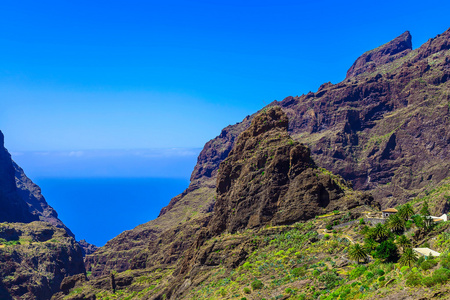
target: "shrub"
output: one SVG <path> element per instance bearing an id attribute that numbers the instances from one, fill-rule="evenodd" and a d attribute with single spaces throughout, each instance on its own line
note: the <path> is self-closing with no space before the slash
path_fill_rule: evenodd
<path id="1" fill-rule="evenodd" d="M 371 272 L 368 272 L 366 275 L 366 279 L 368 279 L 368 280 L 373 278 L 374 276 L 375 275 Z"/>
<path id="2" fill-rule="evenodd" d="M 248 287 L 244 287 L 244 289 L 243 290 L 245 294 L 250 294 L 251 292 L 251 291 Z"/>
<path id="3" fill-rule="evenodd" d="M 331 230 L 333 226 L 332 224 L 327 224 L 326 227 L 327 230 Z"/>
<path id="4" fill-rule="evenodd" d="M 409 266 L 403 266 L 402 268 L 401 266 L 400 272 L 403 273 L 407 272 L 409 270 Z"/>
<path id="5" fill-rule="evenodd" d="M 293 291 L 292 288 L 286 288 L 285 291 L 286 294 L 290 294 L 294 292 Z"/>
<path id="6" fill-rule="evenodd" d="M 433 259 L 429 259 L 424 261 L 423 261 L 420 266 L 424 271 L 425 269 L 425 271 L 430 269 L 436 266 L 437 264 L 437 262 Z"/>
<path id="7" fill-rule="evenodd" d="M 254 280 L 251 284 L 251 286 L 253 289 L 254 290 L 260 289 L 265 285 L 259 280 Z"/>
<path id="8" fill-rule="evenodd" d="M 441 268 L 436 270 L 435 270 L 432 277 L 434 278 L 435 283 L 443 283 L 447 282 L 450 278 L 450 270 L 444 269 L 445 268 Z"/>
<path id="9" fill-rule="evenodd" d="M 360 218 L 359 220 L 359 224 L 362 225 L 366 224 L 365 223 L 365 222 L 364 218 Z"/>
<path id="10" fill-rule="evenodd" d="M 320 275 L 318 279 L 322 282 L 325 283 L 326 288 L 328 289 L 332 289 L 340 279 L 340 277 L 336 274 L 335 273 L 330 271 L 331 272 L 322 273 L 324 274 Z"/>
<path id="11" fill-rule="evenodd" d="M 291 272 L 293 276 L 297 277 L 301 277 L 305 275 L 306 272 L 304 268 L 294 268 Z"/>
<path id="12" fill-rule="evenodd" d="M 406 285 L 411 286 L 417 286 L 421 284 L 423 278 L 422 278 L 421 274 L 420 274 L 416 272 L 412 272 L 405 278 L 407 278 L 406 283 Z"/>
<path id="13" fill-rule="evenodd" d="M 450 269 L 450 256 L 448 255 L 441 255 L 440 258 L 440 262 L 442 267 L 448 269 Z"/>
<path id="14" fill-rule="evenodd" d="M 377 268 L 376 273 L 378 276 L 382 276 L 386 274 L 385 273 L 382 269 L 378 269 Z"/>
<path id="15" fill-rule="evenodd" d="M 428 277 L 426 277 L 422 278 L 422 283 L 424 286 L 431 287 L 431 286 L 435 285 L 435 283 L 432 277 L 430 276 Z"/>
<path id="16" fill-rule="evenodd" d="M 383 276 L 382 276 L 378 278 L 378 281 L 381 282 L 385 281 L 385 277 Z"/>

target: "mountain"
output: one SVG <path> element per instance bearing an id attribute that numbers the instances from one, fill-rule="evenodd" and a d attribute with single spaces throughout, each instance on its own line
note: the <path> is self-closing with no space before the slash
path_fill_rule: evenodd
<path id="1" fill-rule="evenodd" d="M 356 190 L 369 191 L 383 207 L 404 203 L 434 186 L 450 175 L 449 154 L 450 136 L 448 131 L 449 125 L 450 29 L 416 49 L 412 51 L 411 34 L 406 32 L 389 43 L 365 53 L 351 66 L 344 81 L 337 84 L 326 83 L 321 86 L 317 92 L 273 102 L 268 106 L 280 106 L 287 116 L 288 132 L 292 138 L 292 143 L 302 143 L 310 149 L 311 157 L 317 166 L 327 169 L 349 181 Z M 267 169 L 259 169 L 269 163 L 263 154 L 253 154 L 263 156 L 248 166 L 246 154 L 239 153 L 238 137 L 246 132 L 255 116 L 247 116 L 242 122 L 224 128 L 220 135 L 207 143 L 199 156 L 198 161 L 191 176 L 191 184 L 187 190 L 170 201 L 169 205 L 162 210 L 158 218 L 122 234 L 110 241 L 95 253 L 86 257 L 86 264 L 93 276 L 107 275 L 111 270 L 124 271 L 129 269 L 140 270 L 160 268 L 172 269 L 178 264 L 184 264 L 186 271 L 192 262 L 180 261 L 189 251 L 191 243 L 201 247 L 201 241 L 221 232 L 234 232 L 273 222 L 277 224 L 299 220 L 302 214 L 306 220 L 312 217 L 321 209 L 320 202 L 290 203 L 285 198 L 289 194 L 289 175 L 282 179 L 274 179 Z M 308 189 L 318 185 L 304 183 L 308 187 L 292 193 L 303 197 L 309 193 L 319 193 Z M 230 196 L 230 181 L 236 180 L 239 187 Z M 340 190 L 336 188 L 330 195 L 337 198 Z M 442 213 L 446 205 L 433 208 Z M 266 185 L 271 186 L 270 193 L 263 189 Z M 279 205 L 286 205 L 285 209 L 279 209 Z M 201 227 L 209 227 L 207 232 Z M 289 219 L 290 214 L 297 217 Z M 242 171 L 246 176 L 240 177 Z"/>
<path id="2" fill-rule="evenodd" d="M 188 188 L 162 209 L 158 218 L 121 234 L 84 259 L 89 281 L 82 275 L 67 277 L 53 299 L 141 298 L 148 299 L 209 299 L 213 298 L 268 299 L 354 299 L 365 297 L 369 299 L 421 297 L 435 299 L 450 294 L 450 258 L 445 255 L 437 262 L 419 263 L 420 271 L 412 265 L 400 268 L 378 254 L 392 248 L 392 262 L 397 262 L 400 251 L 399 236 L 391 227 L 381 225 L 388 240 L 377 239 L 365 246 L 376 261 L 362 266 L 351 264 L 349 250 L 366 242 L 379 220 L 379 209 L 406 203 L 411 203 L 415 214 L 430 201 L 430 214 L 439 215 L 448 211 L 450 167 L 450 79 L 450 29 L 414 50 L 409 31 L 388 43 L 363 54 L 349 69 L 345 80 L 336 84 L 324 83 L 317 92 L 276 101 L 239 123 L 226 127 L 218 136 L 207 143 L 200 154 Z M 404 222 L 402 229 L 411 246 L 432 247 L 441 251 L 448 249 L 450 226 L 446 221 L 429 231 L 416 219 Z M 442 284 L 437 292 L 433 287 L 436 283 Z"/>

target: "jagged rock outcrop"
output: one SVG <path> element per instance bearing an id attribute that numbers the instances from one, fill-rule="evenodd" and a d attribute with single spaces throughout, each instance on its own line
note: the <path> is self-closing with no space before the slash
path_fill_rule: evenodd
<path id="1" fill-rule="evenodd" d="M 65 277 L 77 274 L 85 274 L 83 259 L 80 247 L 73 238 L 64 230 L 43 222 L 36 221 L 29 223 L 0 223 L 0 291 L 1 299 L 31 299 L 42 300 L 49 299 L 60 290 L 60 285 Z"/>
<path id="2" fill-rule="evenodd" d="M 254 118 L 250 127 L 240 134 L 230 154 L 220 165 L 220 169 L 217 181 L 217 200 L 215 205 L 212 219 L 209 226 L 211 233 L 218 234 L 224 231 L 233 233 L 239 230 L 264 226 L 268 224 L 276 225 L 293 223 L 300 220 L 306 220 L 333 210 L 343 209 L 347 210 L 360 204 L 353 201 L 344 201 L 344 191 L 329 175 L 321 172 L 310 157 L 309 149 L 304 145 L 292 140 L 288 133 L 288 118 L 280 108 L 275 106 L 267 109 Z M 342 187 L 346 184 L 342 181 Z"/>

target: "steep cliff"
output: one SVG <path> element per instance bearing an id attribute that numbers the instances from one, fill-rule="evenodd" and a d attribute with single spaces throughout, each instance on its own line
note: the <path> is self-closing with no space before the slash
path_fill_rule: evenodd
<path id="1" fill-rule="evenodd" d="M 29 222 L 38 220 L 38 217 L 32 214 L 29 210 L 28 205 L 20 196 L 17 191 L 15 179 L 15 170 L 11 156 L 5 148 L 4 145 L 4 135 L 0 130 L 0 222 Z"/>

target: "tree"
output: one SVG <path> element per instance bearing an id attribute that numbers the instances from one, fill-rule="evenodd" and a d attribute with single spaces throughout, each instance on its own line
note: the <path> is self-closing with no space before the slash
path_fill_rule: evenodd
<path id="1" fill-rule="evenodd" d="M 403 253 L 399 261 L 400 264 L 404 266 L 408 266 L 410 267 L 418 260 L 417 256 L 413 250 L 412 248 L 406 248 L 403 252 Z"/>
<path id="2" fill-rule="evenodd" d="M 394 232 L 397 233 L 403 232 L 405 228 L 405 223 L 403 219 L 401 218 L 396 214 L 389 216 L 389 217 L 386 223 L 386 226 Z"/>
<path id="3" fill-rule="evenodd" d="M 380 223 L 378 223 L 374 228 L 373 227 L 369 233 L 369 234 L 368 238 L 372 238 L 379 242 L 381 242 L 385 240 L 389 237 L 389 234 L 385 227 Z"/>
<path id="4" fill-rule="evenodd" d="M 404 235 L 402 235 L 398 237 L 396 241 L 397 245 L 401 247 L 403 252 L 404 252 L 404 250 L 410 247 L 411 247 L 411 241 Z"/>
<path id="5" fill-rule="evenodd" d="M 399 208 L 397 215 L 401 218 L 406 221 L 408 221 L 411 216 L 414 215 L 414 211 L 411 205 L 411 204 L 408 203 L 403 205 Z"/>
<path id="6" fill-rule="evenodd" d="M 391 241 L 393 240 L 387 240 L 380 243 L 380 244 L 376 249 L 374 255 L 374 257 L 379 258 L 386 262 L 397 262 L 398 258 L 399 258 L 397 246 Z"/>
<path id="7" fill-rule="evenodd" d="M 361 261 L 366 262 L 368 258 L 367 255 L 366 250 L 360 245 L 356 243 L 356 244 L 349 246 L 348 253 L 348 255 L 351 260 L 355 260 L 359 265 Z"/>
<path id="8" fill-rule="evenodd" d="M 420 211 L 420 214 L 425 217 L 426 216 L 430 216 L 429 206 L 428 205 L 427 201 L 424 201 L 424 202 Z"/>
<path id="9" fill-rule="evenodd" d="M 369 238 L 366 238 L 364 242 L 364 247 L 368 252 L 369 250 L 369 252 L 373 250 L 377 247 L 378 243 L 376 243 L 373 239 Z"/>

